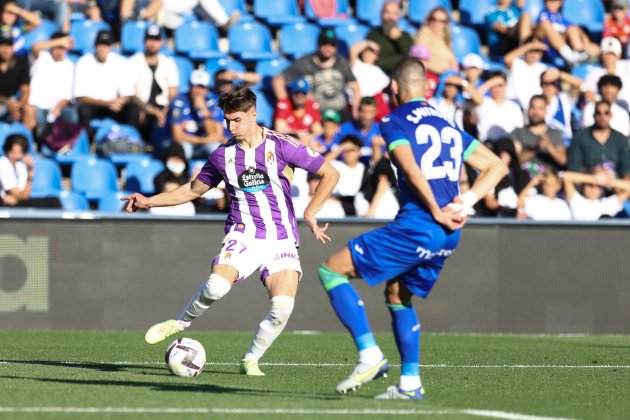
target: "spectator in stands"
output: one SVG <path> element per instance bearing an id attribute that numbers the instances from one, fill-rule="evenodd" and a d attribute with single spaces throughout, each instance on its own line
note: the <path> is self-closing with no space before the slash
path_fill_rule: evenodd
<path id="1" fill-rule="evenodd" d="M 129 67 L 134 89 L 134 101 L 139 112 L 138 119 L 140 133 L 145 140 L 150 138 L 154 127 L 164 127 L 166 123 L 168 110 L 171 102 L 176 96 L 179 83 L 179 76 L 177 67 L 174 60 L 170 57 L 160 53 L 162 46 L 162 36 L 160 27 L 154 24 L 149 24 L 145 31 L 144 52 L 138 52 L 129 59 Z"/>
<path id="2" fill-rule="evenodd" d="M 363 143 L 357 136 L 350 134 L 342 137 L 337 147 L 327 154 L 326 158 L 339 172 L 341 181 L 336 186 L 333 194 L 342 204 L 346 215 L 351 216 L 356 215 L 355 202 L 355 197 L 359 192 L 363 184 L 366 173 L 366 167 L 360 160 Z M 336 158 L 341 157 L 341 160 Z"/>
<path id="3" fill-rule="evenodd" d="M 336 110 L 329 109 L 322 112 L 322 133 L 316 136 L 311 143 L 311 148 L 321 154 L 325 154 L 329 152 L 331 148 L 335 145 L 337 140 L 341 121 L 341 116 Z"/>
<path id="4" fill-rule="evenodd" d="M 13 48 L 17 55 L 23 55 L 29 53 L 25 48 L 25 44 L 24 35 L 27 31 L 39 26 L 41 24 L 41 20 L 37 14 L 33 12 L 18 6 L 17 2 L 13 0 L 5 0 L 0 6 L 0 29 L 11 36 Z"/>
<path id="5" fill-rule="evenodd" d="M 580 27 L 570 22 L 561 12 L 562 0 L 545 0 L 545 7 L 537 18 L 536 36 L 544 40 L 554 49 L 549 51 L 549 55 L 553 58 L 555 54 L 559 53 L 564 60 L 571 65 L 587 60 L 590 56 L 595 57 L 599 52 L 599 48 L 596 44 L 592 43 L 588 37 Z"/>
<path id="6" fill-rule="evenodd" d="M 368 171 L 363 189 L 356 195 L 354 202 L 355 208 L 358 216 L 372 218 L 391 220 L 395 217 L 400 207 L 396 193 L 396 176 L 392 166 L 390 160 L 385 158 L 380 160 L 373 168 Z"/>
<path id="7" fill-rule="evenodd" d="M 624 50 L 628 48 L 630 40 L 630 17 L 628 14 L 628 4 L 627 0 L 612 0 L 611 5 L 611 12 L 604 24 L 603 37 L 613 37 L 619 40 L 622 45 Z"/>
<path id="8" fill-rule="evenodd" d="M 621 60 L 622 54 L 622 46 L 618 39 L 611 37 L 605 37 L 601 43 L 601 51 L 600 58 L 602 66 L 591 66 L 582 85 L 582 90 L 584 93 L 587 101 L 592 101 L 596 99 L 597 85 L 601 77 L 607 74 L 611 74 L 619 76 L 623 82 L 630 80 L 630 60 Z M 630 83 L 626 82 L 619 94 L 620 99 L 624 100 L 628 104 L 630 104 Z"/>
<path id="9" fill-rule="evenodd" d="M 501 72 L 495 72 L 490 77 L 481 87 L 480 91 L 482 95 L 489 91 L 491 96 L 484 96 L 482 104 L 476 110 L 478 121 L 478 136 L 481 141 L 493 141 L 507 136 L 516 128 L 523 126 L 523 115 L 520 107 L 514 102 L 508 99 L 506 92 L 507 78 L 505 74 Z"/>
<path id="10" fill-rule="evenodd" d="M 57 32 L 52 35 L 50 39 L 38 42 L 32 48 L 33 54 L 36 58 L 31 68 L 31 92 L 29 96 L 29 105 L 34 108 L 37 123 L 36 136 L 39 139 L 43 133 L 47 124 L 53 124 L 59 117 L 63 120 L 76 123 L 78 119 L 76 110 L 72 105 L 72 95 L 74 76 L 74 63 L 67 58 L 67 51 L 73 46 L 73 40 L 67 33 Z"/>
<path id="11" fill-rule="evenodd" d="M 334 29 L 324 29 L 318 37 L 318 51 L 304 56 L 292 63 L 288 69 L 273 78 L 273 90 L 277 100 L 283 100 L 287 98 L 286 83 L 304 77 L 309 83 L 313 91 L 314 97 L 322 109 L 333 109 L 339 112 L 344 120 L 358 115 L 359 103 L 361 96 L 359 86 L 352 72 L 348 62 L 337 50 L 338 41 Z M 347 113 L 348 101 L 345 92 L 346 88 L 352 92 L 351 114 Z"/>
<path id="12" fill-rule="evenodd" d="M 531 16 L 522 10 L 526 0 L 518 0 L 514 2 L 511 0 L 498 0 L 494 10 L 489 13 L 485 17 L 485 23 L 489 50 L 491 56 L 501 57 L 519 46 L 531 35 L 532 27 Z"/>
<path id="13" fill-rule="evenodd" d="M 630 117 L 628 111 L 628 103 L 619 99 L 619 93 L 622 87 L 622 80 L 616 75 L 606 74 L 599 79 L 598 86 L 599 96 L 611 105 L 611 110 L 610 127 L 626 136 L 630 136 Z M 590 102 L 583 107 L 582 118 L 582 127 L 590 127 L 594 122 L 594 114 L 595 102 Z M 626 80 L 630 83 L 630 79 Z"/>
<path id="14" fill-rule="evenodd" d="M 518 218 L 528 218 L 534 220 L 551 220 L 556 221 L 571 220 L 572 216 L 568 203 L 563 199 L 558 196 L 563 187 L 557 172 L 551 169 L 547 169 L 544 173 L 534 176 L 525 188 L 520 192 L 518 199 Z"/>
<path id="15" fill-rule="evenodd" d="M 57 208 L 61 207 L 59 200 L 54 197 L 31 198 L 32 183 L 34 172 L 32 156 L 28 155 L 28 141 L 24 136 L 17 134 L 12 134 L 7 137 L 3 146 L 4 155 L 0 159 L 0 206 L 38 207 Z"/>
<path id="16" fill-rule="evenodd" d="M 549 127 L 546 122 L 547 105 L 547 101 L 545 97 L 541 95 L 534 95 L 530 100 L 527 112 L 528 122 L 526 126 L 520 128 L 516 128 L 510 135 L 511 139 L 515 142 L 519 157 L 520 163 L 524 166 L 537 165 L 547 165 L 557 170 L 564 168 L 567 162 L 567 153 L 564 144 L 563 134 L 560 130 Z"/>
<path id="17" fill-rule="evenodd" d="M 488 67 L 481 56 L 475 53 L 468 53 L 463 58 L 461 63 L 462 77 L 470 86 L 476 89 L 480 87 L 483 82 L 481 78 L 483 71 Z M 464 96 L 466 99 L 470 99 L 465 92 L 464 91 Z"/>
<path id="18" fill-rule="evenodd" d="M 162 0 L 120 0 L 120 20 L 123 22 L 130 19 L 145 20 L 156 20 L 162 6 Z"/>
<path id="19" fill-rule="evenodd" d="M 452 49 L 449 25 L 450 20 L 448 10 L 442 7 L 436 7 L 429 12 L 427 16 L 426 22 L 420 29 L 416 35 L 415 39 L 415 43 L 424 45 L 428 47 L 430 51 L 430 57 L 426 65 L 427 69 L 437 74 L 440 74 L 448 70 L 458 70 L 457 60 Z"/>
<path id="20" fill-rule="evenodd" d="M 226 30 L 240 18 L 240 14 L 236 9 L 230 17 L 219 0 L 162 0 L 162 19 L 161 24 L 169 29 L 173 30 L 180 26 L 184 21 L 184 17 L 192 14 L 198 10 L 200 17 L 211 20 L 217 27 Z"/>
<path id="21" fill-rule="evenodd" d="M 549 68 L 542 73 L 540 79 L 542 94 L 547 100 L 547 113 L 546 120 L 550 127 L 556 128 L 562 131 L 566 143 L 568 143 L 572 137 L 572 110 L 575 104 L 575 100 L 566 92 L 562 91 L 561 83 L 564 82 L 574 89 L 578 90 L 581 84 L 580 79 L 565 72 L 562 72 L 555 68 Z"/>
<path id="22" fill-rule="evenodd" d="M 230 92 L 233 88 L 235 83 L 243 85 L 254 85 L 262 81 L 262 77 L 254 71 L 237 71 L 221 68 L 215 74 L 215 91 L 219 96 L 224 93 Z"/>
<path id="23" fill-rule="evenodd" d="M 319 104 L 310 97 L 310 87 L 305 78 L 299 78 L 294 80 L 286 86 L 290 96 L 286 99 L 278 101 L 276 105 L 274 125 L 276 130 L 283 133 L 289 133 L 298 137 L 302 143 L 306 145 L 310 144 L 314 136 L 321 134 L 322 130 Z"/>
<path id="24" fill-rule="evenodd" d="M 14 55 L 13 40 L 10 33 L 5 30 L 0 30 L 0 120 L 20 121 L 24 123 L 29 129 L 33 129 L 35 125 L 35 117 L 33 108 L 28 106 L 28 101 L 30 93 L 30 88 L 29 65 L 27 57 Z"/>
<path id="25" fill-rule="evenodd" d="M 374 28 L 367 34 L 367 39 L 376 43 L 379 47 L 379 53 L 377 63 L 380 68 L 387 74 L 391 74 L 398 63 L 407 56 L 410 49 L 413 43 L 411 36 L 399 27 L 399 23 L 401 16 L 401 11 L 400 2 L 395 0 L 387 0 L 382 4 L 381 15 L 381 23 L 380 27 Z M 365 92 L 361 92 L 365 95 L 372 95 Z"/>
<path id="26" fill-rule="evenodd" d="M 162 216 L 194 216 L 196 213 L 194 204 L 189 201 L 184 203 L 172 206 L 162 207 L 155 207 L 148 209 L 150 214 Z M 160 190 L 156 190 L 156 193 L 169 192 L 176 189 L 188 181 L 183 181 L 177 176 L 170 175 L 165 177 L 162 188 Z"/>
<path id="27" fill-rule="evenodd" d="M 337 0 L 305 0 L 305 2 L 310 4 L 314 14 L 317 18 L 322 19 L 346 19 L 349 17 L 345 14 L 337 13 Z"/>
<path id="28" fill-rule="evenodd" d="M 99 6 L 97 0 L 67 0 L 69 7 L 69 15 L 78 14 L 85 16 L 85 18 L 94 21 L 99 22 L 103 20 Z"/>
<path id="29" fill-rule="evenodd" d="M 630 196 L 630 190 L 626 189 L 618 189 L 614 194 L 604 197 L 604 191 L 603 187 L 609 187 L 613 185 L 613 180 L 606 169 L 601 166 L 597 166 L 588 174 L 573 172 L 566 172 L 562 173 L 562 179 L 564 183 L 564 191 L 572 213 L 574 220 L 587 221 L 591 221 L 598 220 L 603 217 L 613 217 L 622 210 L 625 202 Z"/>
<path id="30" fill-rule="evenodd" d="M 380 46 L 376 42 L 369 40 L 364 40 L 354 44 L 350 50 L 350 64 L 360 90 L 364 96 L 370 96 L 374 97 L 377 104 L 377 116 L 376 118 L 379 122 L 381 118 L 389 113 L 388 97 L 383 91 L 389 86 L 390 80 L 389 76 L 376 64 L 379 58 L 380 50 Z"/>
<path id="31" fill-rule="evenodd" d="M 515 143 L 509 138 L 503 138 L 493 143 L 493 150 L 501 159 L 509 169 L 508 173 L 499 183 L 495 188 L 484 197 L 483 203 L 490 216 L 499 217 L 515 217 L 517 213 L 518 203 L 518 196 L 527 185 L 530 179 L 528 172 L 522 169 L 518 155 L 515 147 Z M 468 182 L 466 186 L 471 185 Z"/>
<path id="32" fill-rule="evenodd" d="M 65 32 L 69 31 L 69 9 L 67 0 L 19 0 L 20 6 L 29 11 L 33 11 L 37 18 L 45 18 L 54 21 L 58 28 Z"/>
<path id="33" fill-rule="evenodd" d="M 594 104 L 594 125 L 580 130 L 575 134 L 568 151 L 568 169 L 572 171 L 584 172 L 601 164 L 608 169 L 615 172 L 618 177 L 630 178 L 630 150 L 628 144 L 628 138 L 619 132 L 611 128 L 610 124 L 611 116 L 611 104 L 603 99 Z"/>
<path id="34" fill-rule="evenodd" d="M 459 99 L 461 90 L 464 88 L 468 88 L 468 83 L 456 76 L 451 76 L 446 79 L 440 97 L 433 96 L 429 101 L 432 106 L 442 113 L 443 116 L 451 121 L 455 122 L 459 127 L 463 127 L 463 108 L 460 100 Z"/>
<path id="35" fill-rule="evenodd" d="M 381 137 L 380 129 L 380 125 L 376 120 L 376 113 L 377 109 L 375 100 L 371 97 L 363 97 L 360 101 L 359 113 L 357 119 L 343 123 L 340 128 L 338 136 L 342 139 L 350 135 L 355 136 L 361 140 L 363 147 L 361 151 L 361 156 L 372 156 L 372 149 L 373 140 L 377 137 Z"/>
<path id="36" fill-rule="evenodd" d="M 156 175 L 153 181 L 154 185 L 155 191 L 164 191 L 166 183 L 170 180 L 176 180 L 180 185 L 187 182 L 190 178 L 189 173 L 189 165 L 185 155 L 185 152 L 181 145 L 177 143 L 173 143 L 162 153 L 162 161 L 165 167 L 160 173 Z"/>
<path id="37" fill-rule="evenodd" d="M 112 51 L 113 36 L 111 32 L 104 30 L 98 33 L 95 42 L 95 51 L 84 55 L 77 61 L 75 69 L 74 96 L 78 102 L 79 120 L 82 125 L 87 128 L 92 139 L 90 123 L 93 119 L 110 117 L 121 123 L 133 124 L 137 122 L 137 112 L 131 100 L 134 94 L 132 82 L 129 72 L 128 64 L 125 58 Z"/>
<path id="38" fill-rule="evenodd" d="M 303 214 L 321 179 L 321 177 L 314 173 L 308 173 L 307 178 L 308 189 L 309 189 L 308 195 L 301 195 L 293 199 L 293 204 L 296 214 Z M 344 218 L 346 214 L 340 201 L 336 197 L 330 196 L 316 215 L 320 219 L 333 219 Z"/>
<path id="39" fill-rule="evenodd" d="M 200 158 L 204 159 L 224 141 L 224 126 L 214 118 L 218 107 L 215 98 L 209 94 L 210 75 L 204 70 L 199 69 L 192 72 L 190 79 L 190 91 L 186 94 L 180 94 L 173 100 L 171 112 L 172 118 L 172 136 L 174 141 L 183 146 L 187 159 Z"/>
<path id="40" fill-rule="evenodd" d="M 508 78 L 508 98 L 516 100 L 523 109 L 528 106 L 530 98 L 534 95 L 541 93 L 540 76 L 548 66 L 541 61 L 546 50 L 547 46 L 542 42 L 532 37 L 526 40 L 524 44 L 508 53 L 504 58 L 504 62 L 510 71 Z"/>

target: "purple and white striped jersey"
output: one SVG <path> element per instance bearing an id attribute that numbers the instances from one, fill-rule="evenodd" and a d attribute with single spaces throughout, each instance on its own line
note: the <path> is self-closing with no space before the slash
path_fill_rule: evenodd
<path id="1" fill-rule="evenodd" d="M 196 179 L 211 187 L 216 187 L 221 181 L 225 181 L 226 191 L 231 201 L 230 210 L 225 227 L 225 232 L 236 230 L 243 232 L 249 237 L 260 239 L 291 239 L 298 245 L 299 239 L 297 223 L 291 196 L 291 182 L 294 168 L 298 167 L 312 173 L 320 169 L 325 160 L 322 156 L 288 136 L 266 128 L 264 128 L 264 141 L 254 149 L 246 149 L 233 139 L 221 146 L 211 154 Z"/>

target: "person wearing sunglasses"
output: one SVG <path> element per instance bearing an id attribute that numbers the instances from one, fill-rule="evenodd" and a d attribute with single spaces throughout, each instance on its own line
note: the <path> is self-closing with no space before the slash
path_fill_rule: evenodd
<path id="1" fill-rule="evenodd" d="M 428 71 L 433 72 L 439 75 L 448 70 L 458 71 L 458 64 L 452 48 L 451 39 L 451 34 L 449 25 L 450 19 L 448 11 L 442 7 L 436 7 L 430 11 L 425 22 L 416 35 L 414 43 L 428 46 L 430 54 L 429 58 L 425 64 Z"/>
<path id="2" fill-rule="evenodd" d="M 619 97 L 619 93 L 623 86 L 622 80 L 619 76 L 612 74 L 606 74 L 599 79 L 597 86 L 600 97 L 611 105 L 610 127 L 626 136 L 630 136 L 630 117 L 628 111 L 628 104 Z M 590 127 L 595 121 L 595 102 L 590 102 L 585 105 L 582 114 L 582 127 Z M 626 83 L 630 83 L 629 79 Z"/>

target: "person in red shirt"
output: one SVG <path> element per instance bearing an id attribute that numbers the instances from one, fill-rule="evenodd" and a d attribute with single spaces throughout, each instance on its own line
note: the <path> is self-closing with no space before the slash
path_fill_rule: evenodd
<path id="1" fill-rule="evenodd" d="M 309 95 L 310 89 L 309 83 L 303 78 L 299 78 L 288 84 L 289 98 L 277 101 L 275 112 L 275 119 L 274 124 L 277 131 L 294 135 L 298 137 L 303 144 L 309 144 L 314 137 L 322 132 L 320 109 L 319 104 Z"/>
<path id="2" fill-rule="evenodd" d="M 611 36 L 617 38 L 622 43 L 624 51 L 627 47 L 630 40 L 630 16 L 628 15 L 627 4 L 627 0 L 613 0 L 611 7 L 611 15 L 605 20 L 603 36 L 606 37 Z"/>

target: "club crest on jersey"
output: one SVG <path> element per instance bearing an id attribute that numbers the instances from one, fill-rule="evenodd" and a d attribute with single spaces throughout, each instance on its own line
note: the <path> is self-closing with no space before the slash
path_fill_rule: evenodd
<path id="1" fill-rule="evenodd" d="M 264 172 L 252 167 L 248 167 L 244 172 L 239 175 L 238 180 L 239 186 L 242 190 L 246 192 L 253 193 L 261 191 L 268 187 L 270 183 L 270 180 L 266 172 Z"/>
<path id="2" fill-rule="evenodd" d="M 271 164 L 275 162 L 275 155 L 272 151 L 268 151 L 266 155 L 266 160 L 267 164 Z"/>

